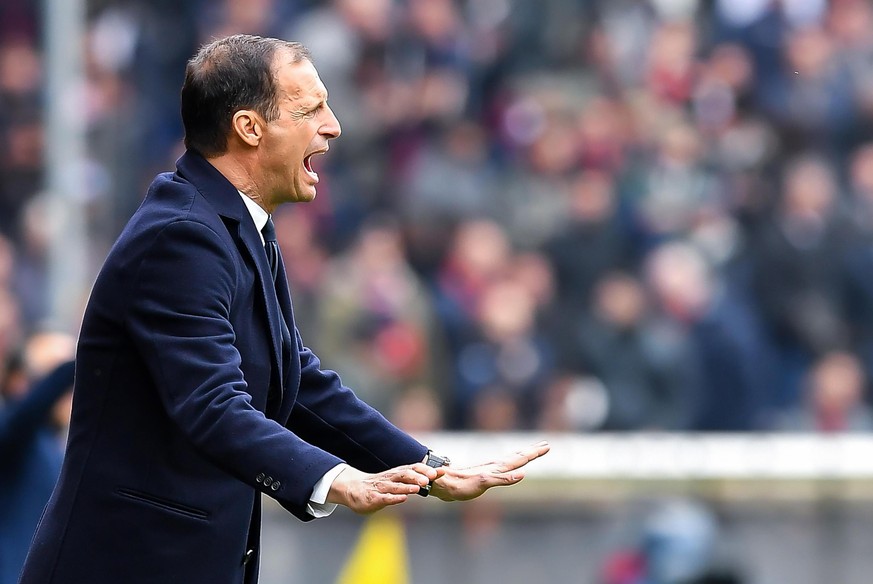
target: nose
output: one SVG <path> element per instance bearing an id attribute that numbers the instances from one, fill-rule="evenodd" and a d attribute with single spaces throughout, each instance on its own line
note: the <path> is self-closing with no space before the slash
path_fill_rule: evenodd
<path id="1" fill-rule="evenodd" d="M 330 107 L 326 106 L 328 115 L 327 119 L 320 129 L 320 133 L 330 139 L 338 138 L 341 134 L 341 126 L 338 119 Z"/>

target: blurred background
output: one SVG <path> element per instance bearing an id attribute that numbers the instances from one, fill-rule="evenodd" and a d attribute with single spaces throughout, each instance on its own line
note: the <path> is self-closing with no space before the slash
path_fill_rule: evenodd
<path id="1" fill-rule="evenodd" d="M 872 450 L 854 448 L 836 472 L 831 463 L 849 433 L 873 450 L 870 383 L 873 378 L 873 4 L 864 0 L 2 0 L 0 12 L 0 423 L 27 397 L 29 385 L 70 355 L 89 286 L 106 253 L 156 173 L 170 170 L 182 151 L 178 99 L 186 61 L 203 41 L 240 31 L 301 41 L 310 48 L 344 132 L 320 163 L 319 196 L 312 204 L 281 208 L 275 218 L 301 332 L 308 345 L 358 393 L 406 430 L 462 452 L 481 444 L 513 447 L 551 435 L 563 446 L 519 488 L 461 508 L 422 500 L 372 526 L 347 513 L 303 526 L 273 509 L 266 523 L 262 581 L 267 584 L 340 581 L 343 561 L 369 540 L 396 550 L 375 564 L 405 564 L 398 576 L 375 576 L 372 582 L 573 582 L 603 584 L 773 583 L 867 584 L 873 565 L 873 473 L 864 465 Z M 10 438 L 0 468 L 0 577 L 18 572 L 10 542 L 30 539 L 28 521 L 8 521 L 23 483 L 50 484 L 64 436 L 64 397 Z M 817 455 L 803 471 L 767 472 L 781 436 L 802 438 Z M 730 466 L 710 470 L 702 441 L 728 436 L 744 440 Z M 666 436 L 677 441 L 681 470 L 663 474 L 671 456 L 644 446 Z M 621 461 L 606 470 L 585 465 L 591 453 Z M 33 445 L 52 435 L 55 453 Z"/>

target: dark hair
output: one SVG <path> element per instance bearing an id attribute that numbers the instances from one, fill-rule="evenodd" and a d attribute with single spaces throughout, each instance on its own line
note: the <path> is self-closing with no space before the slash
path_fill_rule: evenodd
<path id="1" fill-rule="evenodd" d="M 309 51 L 299 43 L 248 35 L 234 35 L 213 41 L 201 47 L 194 57 L 189 60 L 181 93 L 181 115 L 185 133 L 185 147 L 208 157 L 225 153 L 233 114 L 242 109 L 250 109 L 262 115 L 268 122 L 278 118 L 278 101 L 274 62 L 277 51 L 286 50 L 294 63 L 312 59 Z"/>

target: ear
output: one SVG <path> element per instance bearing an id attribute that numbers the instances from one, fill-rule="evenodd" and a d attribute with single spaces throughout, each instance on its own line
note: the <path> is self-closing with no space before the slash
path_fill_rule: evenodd
<path id="1" fill-rule="evenodd" d="M 232 129 L 239 139 L 250 146 L 257 147 L 263 135 L 264 123 L 260 116 L 255 112 L 251 110 L 239 110 L 234 115 L 232 119 Z"/>

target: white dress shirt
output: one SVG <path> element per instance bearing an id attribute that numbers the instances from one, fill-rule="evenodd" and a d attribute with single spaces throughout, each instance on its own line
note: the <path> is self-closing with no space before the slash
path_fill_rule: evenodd
<path id="1" fill-rule="evenodd" d="M 327 471 L 314 487 L 306 511 L 315 518 L 327 517 L 336 509 L 337 505 L 326 503 L 326 499 L 333 482 L 340 473 L 349 466 L 342 463 Z M 263 245 L 264 241 L 262 231 L 270 216 L 266 210 L 245 194 L 239 192 L 254 222 Z"/>

